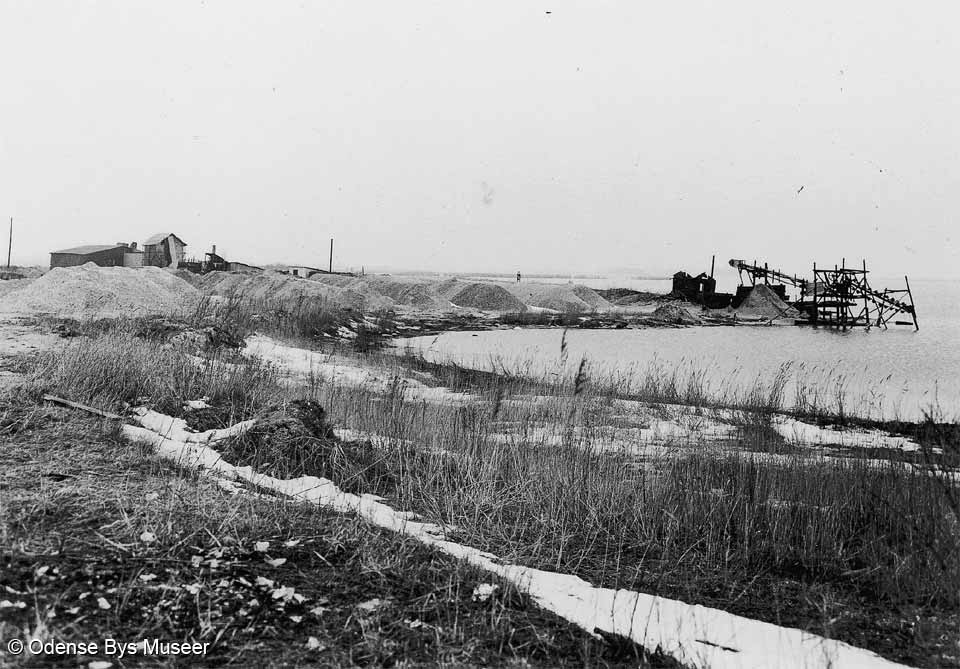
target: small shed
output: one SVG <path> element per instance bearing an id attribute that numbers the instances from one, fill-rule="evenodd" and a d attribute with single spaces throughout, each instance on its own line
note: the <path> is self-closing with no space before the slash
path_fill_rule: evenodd
<path id="1" fill-rule="evenodd" d="M 300 277 L 307 278 L 315 274 L 322 273 L 329 273 L 325 270 L 306 266 L 290 266 L 285 273 Z"/>
<path id="2" fill-rule="evenodd" d="M 117 266 L 124 266 L 125 255 L 129 253 L 131 249 L 125 244 L 112 244 L 110 245 L 90 245 L 75 247 L 53 252 L 50 255 L 50 268 L 61 267 L 79 266 L 91 262 L 97 265 L 106 267 Z"/>
<path id="3" fill-rule="evenodd" d="M 176 268 L 185 258 L 185 249 L 187 244 L 174 233 L 165 232 L 156 234 L 144 242 L 144 251 L 143 264 L 147 266 L 168 267 Z"/>
<path id="4" fill-rule="evenodd" d="M 212 252 L 207 252 L 201 268 L 201 272 L 220 271 L 227 271 L 229 267 L 229 262 L 224 258 L 216 253 L 216 248 L 214 245 Z"/>
<path id="5" fill-rule="evenodd" d="M 263 271 L 263 268 L 236 261 L 229 261 L 227 265 L 228 270 L 234 272 L 259 272 Z"/>

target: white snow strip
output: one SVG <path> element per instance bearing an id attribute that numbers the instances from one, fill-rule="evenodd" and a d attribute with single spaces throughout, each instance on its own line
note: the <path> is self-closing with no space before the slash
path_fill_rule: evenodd
<path id="1" fill-rule="evenodd" d="M 431 387 L 415 379 L 378 374 L 370 369 L 352 363 L 348 360 L 301 348 L 284 345 L 266 336 L 258 334 L 247 338 L 244 350 L 245 355 L 255 356 L 280 367 L 297 377 L 306 378 L 315 377 L 339 385 L 368 388 L 387 395 L 399 385 L 405 399 L 439 403 L 463 403 L 474 399 L 470 395 L 454 392 L 444 387 Z"/>
<path id="2" fill-rule="evenodd" d="M 213 443 L 242 434 L 250 429 L 255 424 L 256 420 L 247 420 L 224 429 L 213 429 L 202 432 L 195 432 L 188 427 L 185 420 L 168 416 L 145 408 L 136 408 L 134 412 L 137 422 L 151 431 L 175 441 L 190 443 Z"/>
<path id="3" fill-rule="evenodd" d="M 310 476 L 284 480 L 256 473 L 249 467 L 237 467 L 224 461 L 216 451 L 200 443 L 173 440 L 146 428 L 126 425 L 122 431 L 129 440 L 154 446 L 161 457 L 215 471 L 226 477 L 240 479 L 295 499 L 358 515 L 375 525 L 405 534 L 516 584 L 540 605 L 592 633 L 596 630 L 624 636 L 651 650 L 659 649 L 687 665 L 701 669 L 808 669 L 818 667 L 877 669 L 903 666 L 881 658 L 875 653 L 799 630 L 741 617 L 724 611 L 631 591 L 596 587 L 575 576 L 502 563 L 494 555 L 447 540 L 439 525 L 415 521 L 371 496 L 345 493 L 329 480 Z"/>
<path id="4" fill-rule="evenodd" d="M 378 377 L 367 370 L 358 366 L 343 364 L 337 364 L 332 356 L 308 349 L 284 345 L 264 335 L 257 334 L 247 338 L 244 353 L 250 356 L 255 356 L 280 367 L 298 376 L 317 376 L 330 381 L 343 383 L 349 385 L 363 385 L 380 381 Z"/>
<path id="5" fill-rule="evenodd" d="M 854 448 L 884 448 L 911 452 L 920 450 L 919 444 L 909 438 L 891 435 L 881 430 L 868 430 L 852 428 L 827 428 L 804 422 L 779 413 L 772 418 L 771 427 L 790 443 L 808 446 L 827 446 L 834 445 Z M 614 405 L 626 412 L 644 416 L 655 412 L 659 414 L 669 416 L 669 420 L 658 421 L 658 426 L 663 434 L 671 434 L 670 422 L 689 426 L 692 432 L 701 428 L 697 421 L 709 431 L 704 436 L 711 438 L 720 438 L 734 433 L 738 413 L 729 409 L 704 409 L 696 407 L 655 403 L 646 404 L 630 400 L 615 400 Z"/>
<path id="6" fill-rule="evenodd" d="M 864 430 L 848 428 L 840 429 L 830 429 L 782 416 L 778 416 L 773 419 L 772 428 L 790 442 L 814 445 L 837 445 L 845 447 L 874 448 L 885 448 L 911 452 L 920 450 L 919 444 L 909 438 L 893 436 L 879 430 Z"/>

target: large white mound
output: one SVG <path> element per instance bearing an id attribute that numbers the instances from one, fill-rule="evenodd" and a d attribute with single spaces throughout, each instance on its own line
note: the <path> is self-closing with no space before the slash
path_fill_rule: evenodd
<path id="1" fill-rule="evenodd" d="M 54 268 L 22 289 L 11 293 L 0 299 L 0 312 L 36 315 L 44 314 L 81 320 L 103 318 L 116 318 L 125 316 L 174 315 L 187 313 L 195 308 L 200 295 L 198 291 L 180 278 L 162 269 L 153 267 L 136 268 L 114 267 L 100 267 L 90 262 L 82 266 Z"/>

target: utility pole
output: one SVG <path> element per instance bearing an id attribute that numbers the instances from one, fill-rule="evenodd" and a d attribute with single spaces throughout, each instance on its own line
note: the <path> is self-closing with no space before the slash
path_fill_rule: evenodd
<path id="1" fill-rule="evenodd" d="M 9 239 L 8 244 L 8 248 L 7 269 L 10 270 L 11 266 L 12 241 L 13 218 L 12 216 L 10 219 Z"/>
<path id="2" fill-rule="evenodd" d="M 328 269 L 331 274 L 332 272 L 332 262 L 333 256 L 334 240 L 332 237 L 330 240 L 330 246 L 329 265 Z"/>

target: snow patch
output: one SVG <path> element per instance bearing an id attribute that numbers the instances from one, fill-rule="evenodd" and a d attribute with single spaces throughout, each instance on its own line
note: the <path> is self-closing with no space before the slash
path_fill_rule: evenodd
<path id="1" fill-rule="evenodd" d="M 885 448 L 911 452 L 920 450 L 919 444 L 909 438 L 893 436 L 879 430 L 865 430 L 848 428 L 840 429 L 830 429 L 782 416 L 774 417 L 772 428 L 790 442 L 812 445 L 837 445 L 847 447 L 872 448 Z"/>
<path id="2" fill-rule="evenodd" d="M 869 651 L 799 630 L 736 616 L 725 611 L 622 589 L 598 588 L 575 576 L 504 563 L 492 554 L 447 540 L 442 528 L 435 524 L 415 521 L 373 497 L 342 492 L 331 480 L 310 476 L 284 480 L 257 473 L 250 467 L 238 467 L 225 462 L 218 453 L 201 442 L 177 441 L 145 427 L 125 425 L 122 433 L 131 441 L 155 447 L 160 456 L 184 464 L 204 467 L 225 477 L 239 479 L 301 501 L 317 504 L 340 512 L 355 513 L 375 525 L 411 536 L 430 546 L 461 559 L 515 584 L 542 606 L 592 633 L 597 630 L 626 637 L 648 649 L 659 649 L 691 667 L 719 669 L 754 669 L 827 667 L 883 668 L 904 666 L 886 660 Z M 141 424 L 173 426 L 176 419 L 154 416 L 145 411 L 138 416 Z"/>
<path id="3" fill-rule="evenodd" d="M 283 369 L 297 377 L 305 379 L 320 378 L 328 382 L 341 385 L 367 388 L 383 394 L 392 392 L 399 386 L 405 399 L 439 403 L 443 402 L 460 403 L 470 400 L 472 396 L 452 391 L 444 387 L 431 387 L 415 379 L 380 374 L 342 358 L 338 358 L 311 350 L 282 344 L 266 336 L 258 334 L 246 339 L 245 355 L 256 356 Z"/>

